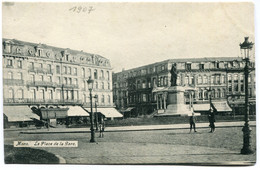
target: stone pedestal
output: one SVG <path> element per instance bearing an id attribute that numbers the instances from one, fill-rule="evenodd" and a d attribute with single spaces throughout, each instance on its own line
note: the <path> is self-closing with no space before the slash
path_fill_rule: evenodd
<path id="1" fill-rule="evenodd" d="M 185 88 L 180 86 L 173 86 L 168 88 L 168 92 L 167 103 L 168 103 L 167 108 L 164 113 L 163 116 L 185 116 L 192 115 L 192 110 L 189 105 L 187 105 L 185 104 L 185 100 L 184 96 Z"/>

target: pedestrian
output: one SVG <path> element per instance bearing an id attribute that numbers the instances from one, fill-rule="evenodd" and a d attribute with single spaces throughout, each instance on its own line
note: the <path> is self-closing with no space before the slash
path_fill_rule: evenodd
<path id="1" fill-rule="evenodd" d="M 101 119 L 99 123 L 99 129 L 100 133 L 99 137 L 102 137 L 103 139 L 104 135 L 104 131 L 105 127 L 104 119 L 103 115 L 101 115 Z"/>
<path id="2" fill-rule="evenodd" d="M 195 112 L 193 112 L 190 118 L 190 134 L 192 130 L 192 128 L 194 128 L 194 132 L 198 132 L 196 130 L 196 126 L 195 125 L 196 119 L 194 113 Z"/>
<path id="3" fill-rule="evenodd" d="M 211 133 L 213 133 L 215 130 L 215 122 L 214 124 L 215 120 L 215 115 L 212 109 L 210 109 L 210 112 L 208 116 L 209 121 L 210 125 L 209 125 L 211 129 L 210 132 Z"/>

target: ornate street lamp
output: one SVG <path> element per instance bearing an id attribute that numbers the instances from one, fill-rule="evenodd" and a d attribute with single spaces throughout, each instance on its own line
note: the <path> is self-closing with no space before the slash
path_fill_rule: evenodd
<path id="1" fill-rule="evenodd" d="M 242 128 L 243 134 L 243 147 L 241 150 L 241 154 L 252 154 L 253 152 L 253 150 L 251 148 L 251 131 L 252 131 L 249 125 L 249 114 L 248 95 L 248 85 L 249 65 L 250 50 L 253 48 L 254 43 L 248 41 L 249 37 L 245 37 L 245 39 L 243 43 L 241 44 L 240 42 L 240 46 L 241 52 L 244 51 L 243 59 L 245 62 L 244 74 L 245 76 L 245 123 L 243 129 Z"/>
<path id="2" fill-rule="evenodd" d="M 92 99 L 92 91 L 94 82 L 93 78 L 92 80 L 90 76 L 88 80 L 87 79 L 88 86 L 89 92 L 90 90 L 90 102 L 91 112 L 90 116 L 91 128 L 90 127 L 91 133 L 91 137 L 90 142 L 95 142 L 95 134 L 93 124 L 94 124 L 93 121 L 93 114 Z"/>

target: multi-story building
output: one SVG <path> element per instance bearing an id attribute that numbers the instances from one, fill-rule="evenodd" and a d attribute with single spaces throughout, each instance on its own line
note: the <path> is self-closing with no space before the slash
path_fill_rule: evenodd
<path id="1" fill-rule="evenodd" d="M 227 97 L 233 95 L 242 97 L 244 94 L 244 61 L 239 57 L 220 57 L 218 58 L 201 58 L 179 59 L 172 59 L 127 70 L 113 74 L 113 90 L 114 102 L 116 103 L 116 107 L 123 112 L 130 111 L 132 110 L 132 115 L 147 114 L 151 114 L 156 108 L 156 96 L 152 93 L 153 87 L 169 87 L 170 85 L 172 64 L 176 63 L 177 71 L 177 86 L 187 86 L 196 88 L 193 101 L 194 105 L 198 104 L 209 103 L 211 93 L 212 102 L 217 101 L 227 101 Z M 249 94 L 251 99 L 255 99 L 255 81 L 254 62 L 251 62 L 251 68 L 254 70 L 250 72 L 249 81 Z M 188 96 L 186 96 L 186 103 L 190 102 Z M 199 108 L 204 107 L 201 104 Z"/>
<path id="2" fill-rule="evenodd" d="M 81 105 L 84 107 L 88 108 L 90 103 L 89 92 L 87 80 L 91 77 L 94 81 L 93 96 L 96 96 L 97 104 L 99 108 L 113 108 L 112 83 L 112 69 L 109 60 L 99 55 L 68 49 L 59 48 L 43 44 L 39 44 L 20 41 L 13 39 L 3 39 L 2 49 L 3 47 L 3 100 L 4 106 L 28 105 L 32 108 L 36 110 L 40 108 L 56 108 L 62 105 Z"/>

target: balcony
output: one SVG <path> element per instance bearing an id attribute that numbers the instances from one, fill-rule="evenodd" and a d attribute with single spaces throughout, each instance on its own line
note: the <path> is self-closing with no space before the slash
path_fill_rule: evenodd
<path id="1" fill-rule="evenodd" d="M 24 85 L 24 80 L 18 79 L 3 79 L 4 86 L 5 85 Z"/>
<path id="2" fill-rule="evenodd" d="M 78 85 L 76 84 L 64 84 L 63 87 L 66 88 L 78 88 Z M 60 86 L 62 86 L 61 84 Z"/>
<path id="3" fill-rule="evenodd" d="M 61 105 L 81 105 L 84 103 L 80 100 L 74 99 L 63 99 L 65 100 L 59 99 L 30 99 L 26 98 L 22 99 L 18 98 L 5 98 L 4 100 L 4 104 L 53 104 L 58 105 L 56 104 Z"/>
<path id="4" fill-rule="evenodd" d="M 28 86 L 32 86 L 47 87 L 56 87 L 57 86 L 56 83 L 43 81 L 27 81 L 26 85 L 27 84 Z"/>

